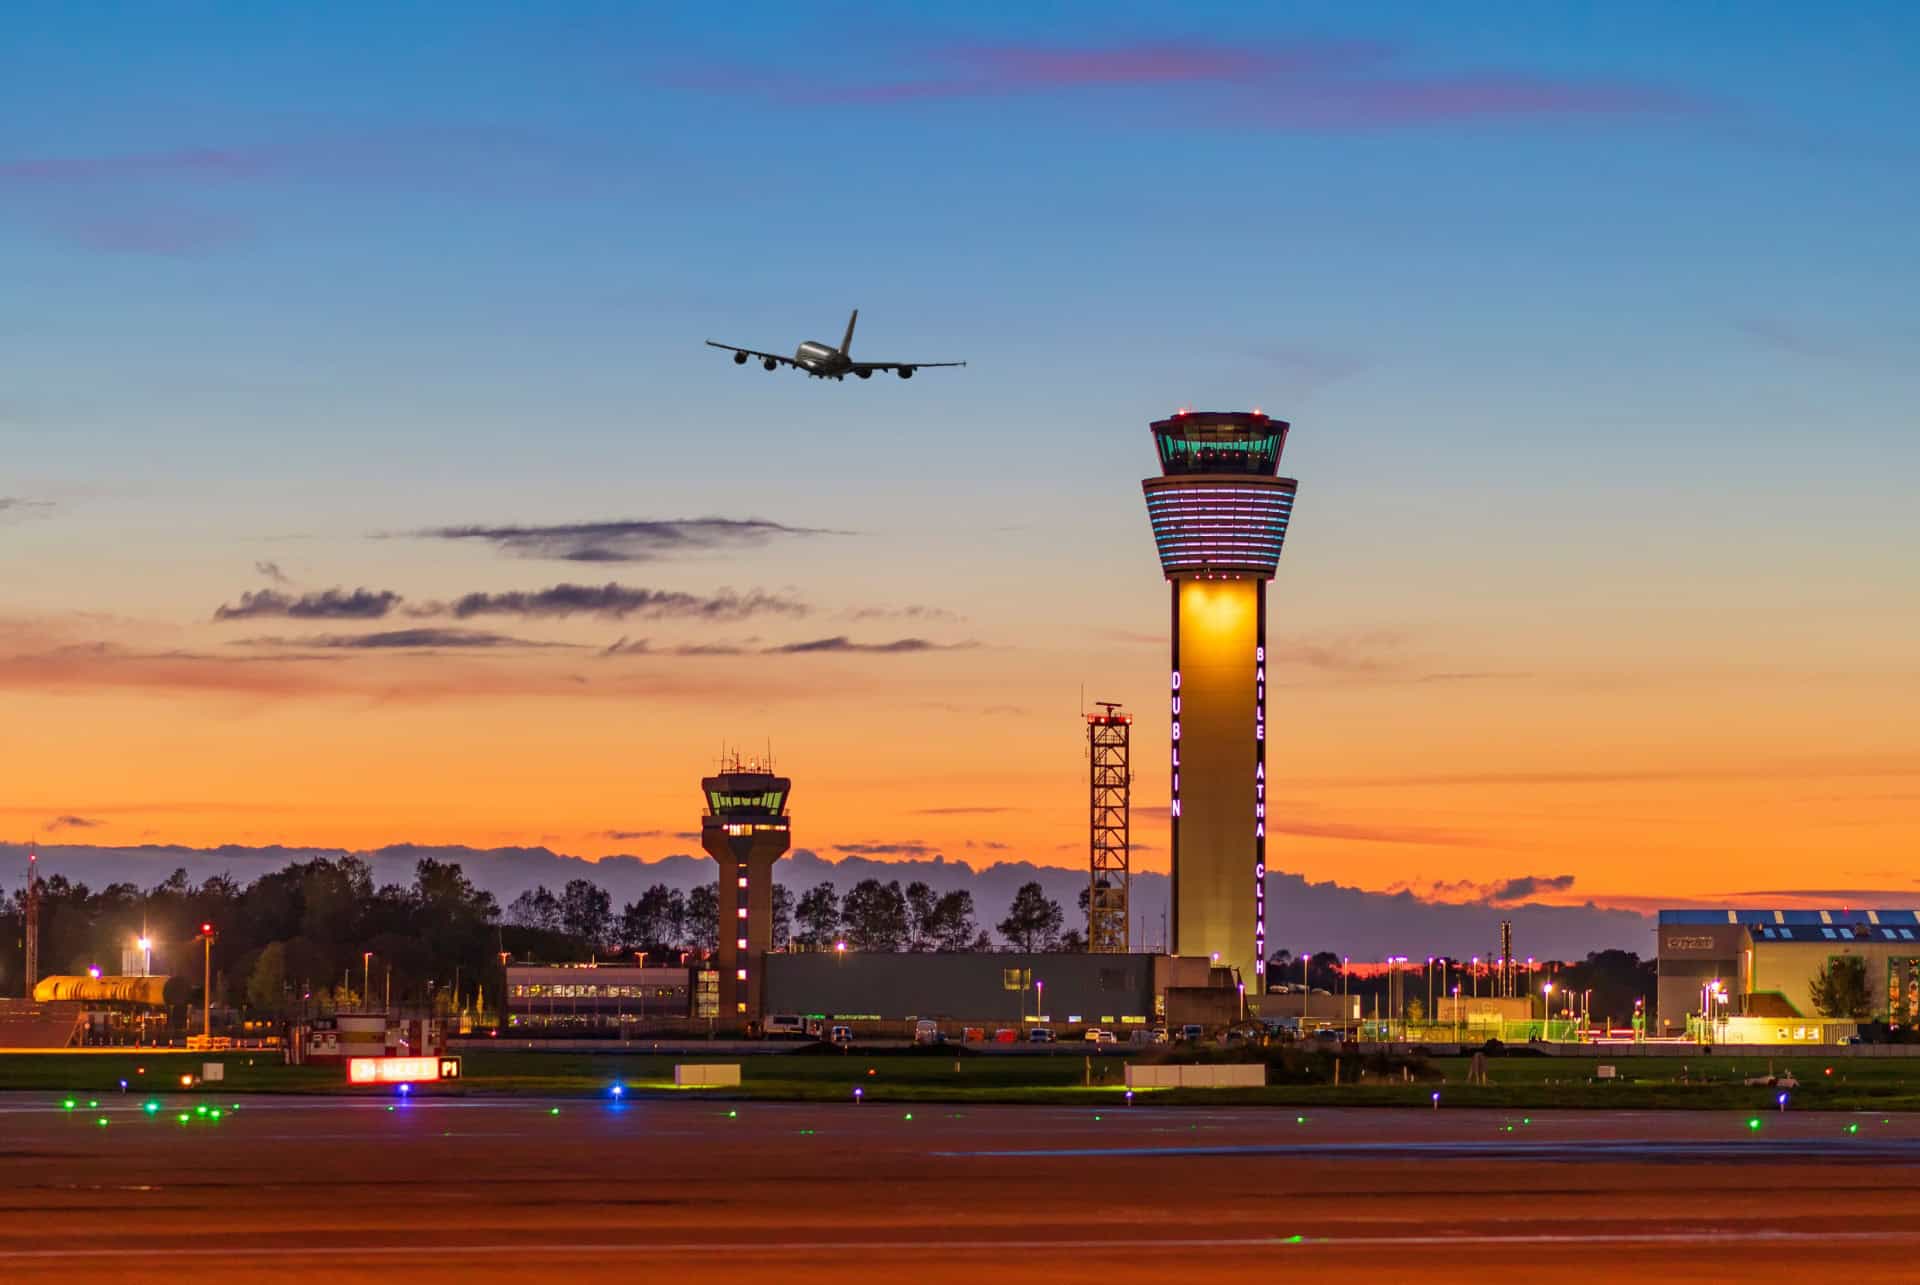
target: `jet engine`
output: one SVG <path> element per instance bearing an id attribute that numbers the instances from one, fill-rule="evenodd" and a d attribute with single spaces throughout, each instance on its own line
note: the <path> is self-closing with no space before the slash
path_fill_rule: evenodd
<path id="1" fill-rule="evenodd" d="M 763 368 L 768 371 L 774 371 L 777 367 L 777 362 L 772 358 L 765 358 L 762 362 Z"/>
<path id="2" fill-rule="evenodd" d="M 901 367 L 897 372 L 900 378 L 904 380 L 912 378 L 913 370 L 909 367 Z"/>
<path id="3" fill-rule="evenodd" d="M 744 352 L 736 352 L 733 356 L 734 363 L 744 365 L 748 359 L 748 354 Z"/>

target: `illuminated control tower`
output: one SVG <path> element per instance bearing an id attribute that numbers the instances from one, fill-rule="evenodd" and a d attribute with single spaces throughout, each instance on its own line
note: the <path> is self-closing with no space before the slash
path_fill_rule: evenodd
<path id="1" fill-rule="evenodd" d="M 1148 513 L 1164 573 L 1172 586 L 1171 759 L 1171 954 L 1205 956 L 1237 969 L 1249 995 L 1264 995 L 1266 948 L 1266 586 L 1276 573 L 1297 484 L 1276 474 L 1290 425 L 1261 413 L 1182 412 L 1151 426 L 1163 474 L 1143 482 Z"/>
<path id="2" fill-rule="evenodd" d="M 718 862 L 718 908 L 719 1022 L 724 1028 L 757 1025 L 763 1019 L 764 959 L 772 947 L 772 867 L 791 847 L 787 805 L 792 783 L 757 762 L 742 762 L 737 756 L 721 764 L 721 774 L 702 780 L 706 809 L 701 825 L 703 849 Z"/>

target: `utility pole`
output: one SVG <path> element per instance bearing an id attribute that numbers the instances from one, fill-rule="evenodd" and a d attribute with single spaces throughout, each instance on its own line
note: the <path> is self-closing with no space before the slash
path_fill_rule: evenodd
<path id="1" fill-rule="evenodd" d="M 203 1035 L 211 1048 L 211 968 L 210 964 L 211 946 L 214 934 L 211 923 L 202 923 L 200 934 L 204 949 L 203 1016 Z"/>
<path id="2" fill-rule="evenodd" d="M 24 907 L 25 921 L 25 977 L 23 998 L 31 1000 L 38 978 L 39 932 L 40 911 L 37 872 L 37 845 L 29 852 L 29 866 Z"/>

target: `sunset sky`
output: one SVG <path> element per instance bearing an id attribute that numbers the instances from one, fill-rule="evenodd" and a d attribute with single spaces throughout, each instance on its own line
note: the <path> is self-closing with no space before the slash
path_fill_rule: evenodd
<path id="1" fill-rule="evenodd" d="M 1552 899 L 1644 906 L 1685 898 L 1920 892 L 1920 548 L 1918 11 L 1912 5 L 1508 8 L 1191 5 L 729 6 L 161 4 L 122 10 L 29 1 L 9 8 L 0 86 L 0 839 L 103 844 L 541 844 L 578 855 L 683 853 L 722 746 L 771 752 L 794 781 L 795 843 L 821 853 L 1085 861 L 1084 696 L 1135 710 L 1137 866 L 1165 869 L 1167 603 L 1137 485 L 1155 466 L 1146 424 L 1178 408 L 1262 409 L 1295 425 L 1282 469 L 1301 489 L 1272 604 L 1273 865 L 1317 879 L 1463 900 L 1520 876 L 1574 876 Z M 836 385 L 731 365 L 705 338 L 778 351 L 839 334 L 859 306 L 858 357 L 969 361 L 967 369 Z"/>

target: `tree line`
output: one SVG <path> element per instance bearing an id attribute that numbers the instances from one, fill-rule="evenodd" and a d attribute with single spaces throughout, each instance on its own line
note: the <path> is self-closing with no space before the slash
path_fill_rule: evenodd
<path id="1" fill-rule="evenodd" d="M 471 1010 L 498 1007 L 508 961 L 567 963 L 643 951 L 658 961 L 714 950 L 719 932 L 716 885 L 704 884 L 687 893 L 655 884 L 616 912 L 610 894 L 588 879 L 571 880 L 557 892 L 536 886 L 502 908 L 492 893 L 476 888 L 458 863 L 421 859 L 410 884 L 375 884 L 367 861 L 348 856 L 295 862 L 243 885 L 223 873 L 193 884 L 184 868 L 150 888 L 119 881 L 96 890 L 57 873 L 40 881 L 40 974 L 119 973 L 143 936 L 154 942 L 154 970 L 189 979 L 195 1005 L 203 999 L 201 924 L 212 925 L 213 1001 L 264 1016 L 345 1009 L 365 1004 Z M 842 894 L 828 881 L 798 894 L 776 884 L 773 909 L 776 950 L 979 951 L 997 949 L 996 940 L 979 926 L 971 892 L 936 893 L 924 883 L 864 879 Z M 1020 888 L 994 929 L 1009 948 L 1034 951 L 1078 948 L 1079 934 L 1063 931 L 1062 909 L 1035 881 Z M 0 899 L 0 994 L 21 995 L 24 981 L 24 887 Z"/>
<path id="2" fill-rule="evenodd" d="M 993 936 L 979 926 L 973 894 L 965 889 L 939 894 L 924 882 L 902 883 L 867 877 L 841 895 L 833 881 L 821 881 L 796 896 L 788 887 L 776 884 L 772 893 L 772 941 L 776 950 L 826 950 L 840 948 L 864 952 L 992 951 L 998 947 Z M 635 952 L 658 957 L 714 950 L 720 934 L 717 886 L 705 883 L 686 893 L 657 883 L 615 912 L 612 896 L 589 879 L 572 879 L 557 892 L 540 885 L 521 893 L 505 909 L 508 924 L 562 935 L 605 953 Z M 1022 885 L 994 927 L 1007 947 L 1027 951 L 1082 949 L 1083 935 L 1063 928 L 1064 912 L 1037 881 Z"/>

